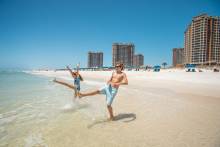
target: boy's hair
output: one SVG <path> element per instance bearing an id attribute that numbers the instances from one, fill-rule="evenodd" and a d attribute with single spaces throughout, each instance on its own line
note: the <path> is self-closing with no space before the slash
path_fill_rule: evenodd
<path id="1" fill-rule="evenodd" d="M 120 70 L 124 70 L 124 64 L 122 63 L 118 63 L 117 62 L 116 67 L 118 66 L 122 69 Z"/>

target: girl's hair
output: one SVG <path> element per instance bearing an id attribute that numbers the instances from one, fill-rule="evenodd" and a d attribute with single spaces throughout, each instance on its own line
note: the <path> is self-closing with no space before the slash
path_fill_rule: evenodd
<path id="1" fill-rule="evenodd" d="M 76 76 L 77 76 L 76 72 L 72 72 L 73 75 Z"/>
<path id="2" fill-rule="evenodd" d="M 82 80 L 83 82 L 83 79 L 81 75 L 77 72 L 73 72 L 73 73 L 75 76 L 79 76 L 81 82 Z"/>

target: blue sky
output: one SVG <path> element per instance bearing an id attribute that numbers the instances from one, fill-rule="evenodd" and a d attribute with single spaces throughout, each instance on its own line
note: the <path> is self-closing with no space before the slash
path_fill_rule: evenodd
<path id="1" fill-rule="evenodd" d="M 145 57 L 145 64 L 149 65 L 160 64 L 165 61 L 171 64 L 172 60 L 172 48 L 177 47 L 183 47 L 184 39 L 184 32 L 187 26 L 191 21 L 193 16 L 203 13 L 215 16 L 220 16 L 220 0 L 0 0 L 0 68 L 23 68 L 27 69 L 36 68 L 61 68 L 70 65 L 74 67 L 76 63 L 80 62 L 82 67 L 87 65 L 87 53 L 89 50 L 96 51 L 104 51 L 104 65 L 111 65 L 112 42 L 133 42 L 136 47 L 135 53 L 142 53 Z"/>

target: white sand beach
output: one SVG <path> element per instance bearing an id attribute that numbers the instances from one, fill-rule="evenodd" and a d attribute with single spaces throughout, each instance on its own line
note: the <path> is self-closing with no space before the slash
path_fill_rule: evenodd
<path id="1" fill-rule="evenodd" d="M 91 110 L 91 118 L 83 116 L 83 113 L 77 112 L 73 113 L 71 117 L 65 118 L 65 114 L 61 115 L 59 121 L 51 123 L 44 127 L 43 135 L 45 142 L 48 146 L 67 146 L 116 147 L 204 147 L 220 147 L 220 73 L 206 72 L 187 73 L 187 72 L 175 70 L 166 70 L 158 73 L 142 71 L 125 71 L 129 81 L 129 85 L 120 87 L 118 94 L 113 104 L 114 112 L 116 120 L 112 122 L 105 122 L 104 118 L 108 116 L 105 107 L 105 96 L 101 95 L 84 98 L 80 101 L 85 104 L 92 103 L 96 104 Z M 98 88 L 107 81 L 111 75 L 111 71 L 82 71 L 81 73 L 85 80 L 82 84 L 82 91 L 90 90 Z M 35 71 L 33 74 L 60 78 L 67 81 L 70 77 L 67 71 Z M 93 109 L 101 109 L 105 115 L 99 118 Z M 90 85 L 88 89 L 83 89 L 84 85 Z"/>

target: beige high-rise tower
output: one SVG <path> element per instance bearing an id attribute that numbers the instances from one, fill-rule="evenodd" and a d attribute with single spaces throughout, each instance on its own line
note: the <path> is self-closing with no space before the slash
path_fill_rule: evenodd
<path id="1" fill-rule="evenodd" d="M 185 63 L 190 63 L 200 65 L 206 65 L 219 64 L 220 62 L 220 17 L 218 17 L 208 16 L 207 14 L 203 14 L 192 18 L 193 19 L 191 23 L 190 23 L 185 32 L 184 43 L 184 47 Z"/>
<path id="2" fill-rule="evenodd" d="M 184 64 L 184 48 L 174 48 L 173 51 L 173 67 L 175 67 L 180 66 Z"/>
<path id="3" fill-rule="evenodd" d="M 136 54 L 138 55 L 134 55 L 133 60 L 133 66 L 138 67 L 145 65 L 144 64 L 144 56 L 141 54 Z"/>
<path id="4" fill-rule="evenodd" d="M 88 67 L 90 68 L 99 67 L 103 67 L 103 52 L 90 52 L 92 51 L 88 52 Z"/>
<path id="5" fill-rule="evenodd" d="M 114 66 L 118 63 L 122 63 L 126 66 L 133 66 L 133 59 L 135 48 L 134 44 L 130 43 L 126 44 L 120 43 L 113 43 L 112 48 L 112 65 Z"/>

